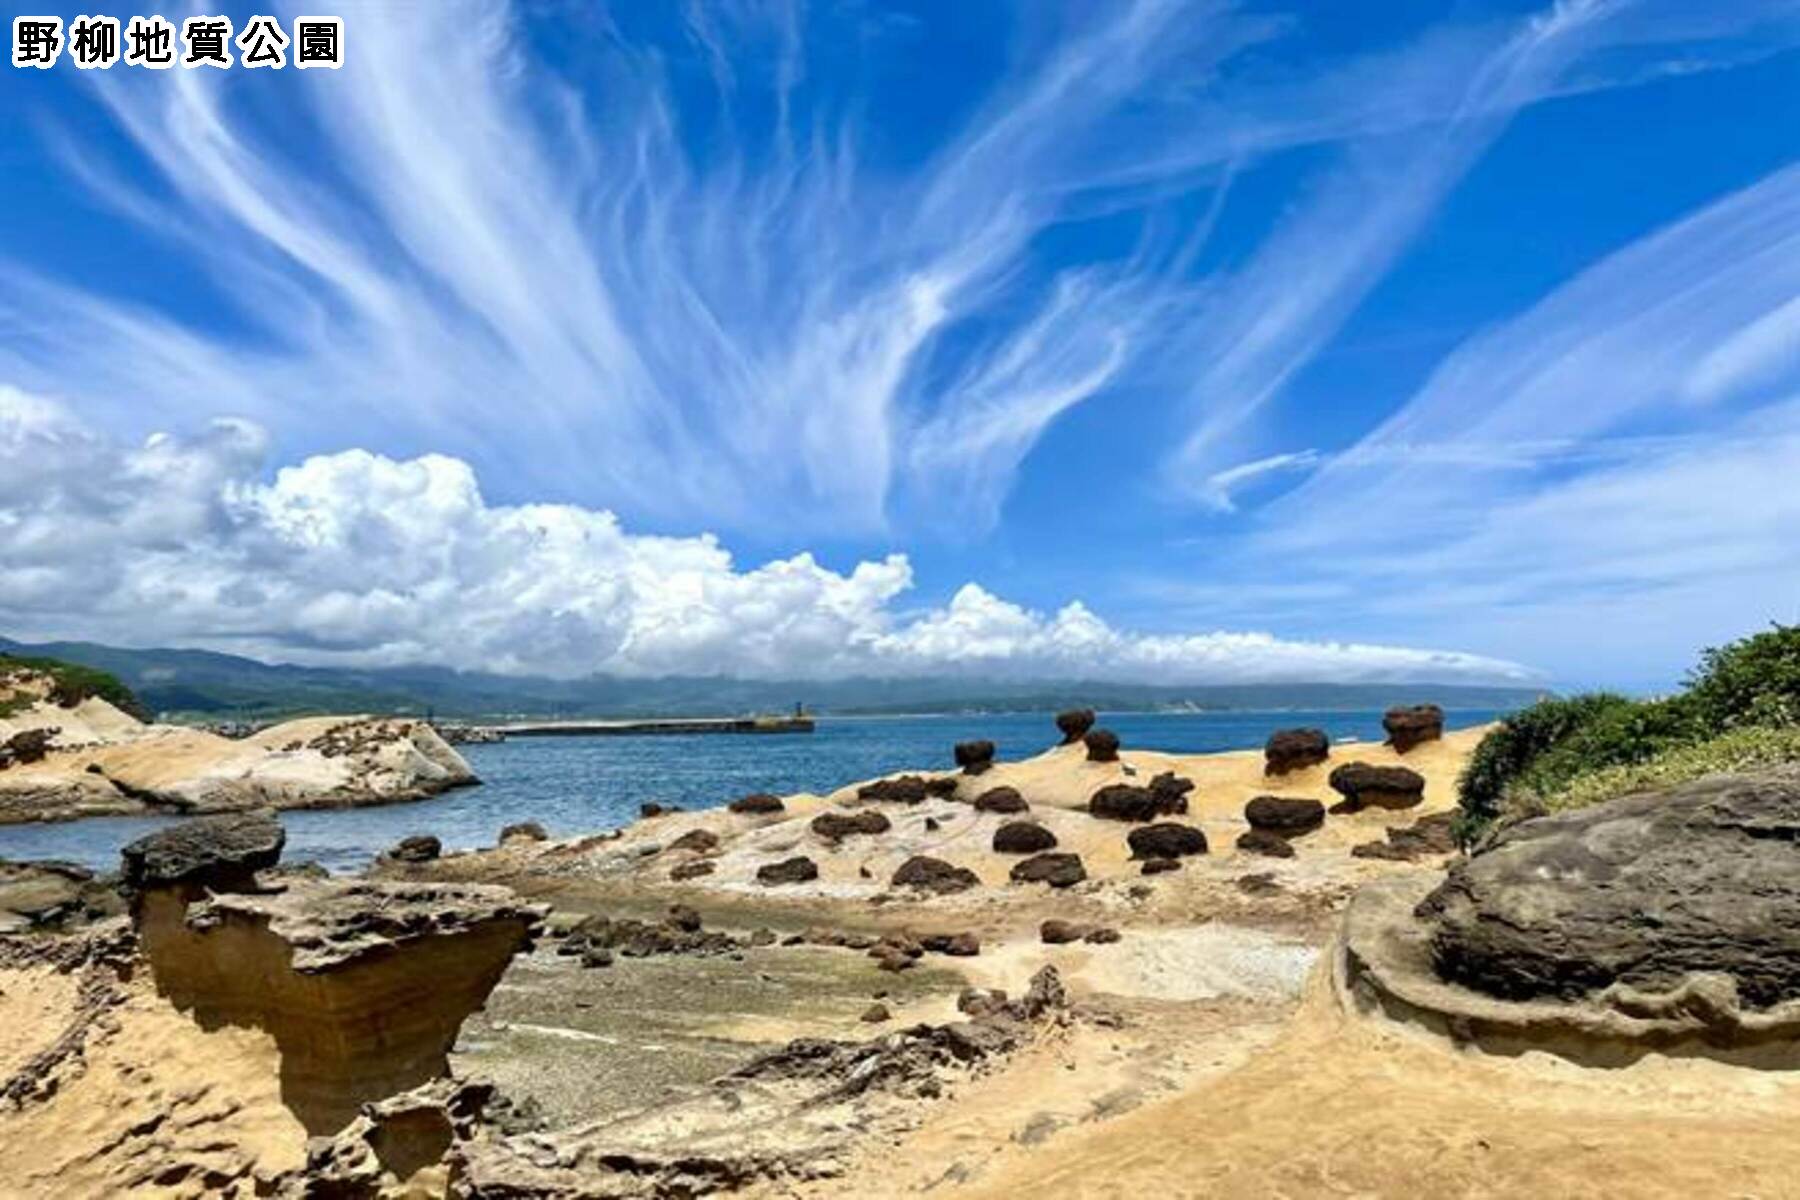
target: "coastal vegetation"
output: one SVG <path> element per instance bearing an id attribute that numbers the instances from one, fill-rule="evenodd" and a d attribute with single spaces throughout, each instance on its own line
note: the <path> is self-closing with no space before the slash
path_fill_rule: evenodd
<path id="1" fill-rule="evenodd" d="M 46 699 L 60 707 L 72 707 L 91 697 L 97 697 L 140 719 L 146 719 L 146 715 L 134 692 L 112 673 L 86 666 L 46 657 L 18 656 L 0 652 L 0 718 L 11 716 L 41 699 Z M 47 697 L 13 686 L 13 682 L 28 677 L 48 677 L 51 689 Z"/>
<path id="2" fill-rule="evenodd" d="M 1585 806 L 1648 787 L 1670 786 L 1716 772 L 1756 769 L 1800 760 L 1800 626 L 1779 626 L 1704 653 L 1681 693 L 1642 701 L 1609 692 L 1543 700 L 1508 717 L 1477 746 L 1459 782 L 1458 836 L 1467 844 L 1498 821 Z"/>

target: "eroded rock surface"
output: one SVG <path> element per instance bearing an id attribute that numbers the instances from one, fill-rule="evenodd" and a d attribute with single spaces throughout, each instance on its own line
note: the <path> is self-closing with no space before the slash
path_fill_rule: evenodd
<path id="1" fill-rule="evenodd" d="M 1800 998 L 1800 771 L 1761 775 L 1712 777 L 1665 792 L 1626 797 L 1582 810 L 1528 820 L 1503 831 L 1472 857 L 1453 866 L 1448 878 L 1418 908 L 1430 924 L 1433 962 L 1443 978 L 1506 999 L 1576 999 L 1616 985 L 1667 993 L 1700 973 L 1731 980 L 1743 1005 L 1758 1009 Z"/>

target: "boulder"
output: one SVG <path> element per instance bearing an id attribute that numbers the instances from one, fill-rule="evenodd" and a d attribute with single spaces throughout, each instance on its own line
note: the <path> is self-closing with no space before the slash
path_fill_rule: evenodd
<path id="1" fill-rule="evenodd" d="M 1062 736 L 1062 745 L 1069 745 L 1081 741 L 1093 726 L 1096 719 L 1096 712 L 1091 709 L 1073 709 L 1058 713 L 1055 718 L 1055 723 Z"/>
<path id="2" fill-rule="evenodd" d="M 696 828 L 683 834 L 669 844 L 668 849 L 688 851 L 703 854 L 716 850 L 721 845 L 718 835 L 704 828 Z"/>
<path id="3" fill-rule="evenodd" d="M 1132 830 L 1128 836 L 1128 843 L 1135 859 L 1175 859 L 1190 855 L 1205 854 L 1208 848 L 1206 836 L 1199 828 L 1170 822 L 1163 822 Z"/>
<path id="4" fill-rule="evenodd" d="M 1800 998 L 1800 871 L 1795 870 L 1800 834 L 1800 770 L 1791 767 L 1755 775 L 1711 776 L 1661 792 L 1627 796 L 1587 808 L 1528 820 L 1502 830 L 1451 872 L 1416 910 L 1429 926 L 1432 963 L 1440 977 L 1502 999 L 1576 999 L 1620 985 L 1644 992 L 1671 994 L 1711 975 L 1730 980 L 1742 1005 L 1756 1010 Z"/>
<path id="5" fill-rule="evenodd" d="M 1253 830 L 1259 830 L 1286 837 L 1299 836 L 1319 828 L 1324 822 L 1326 813 L 1324 804 L 1316 799 L 1306 798 L 1292 798 L 1264 795 L 1252 799 L 1245 806 L 1244 817 Z"/>
<path id="6" fill-rule="evenodd" d="M 992 848 L 996 853 L 1015 854 L 1030 854 L 1052 849 L 1057 845 L 1057 839 L 1050 830 L 1036 823 L 1027 821 L 1014 821 L 1002 825 L 995 831 L 992 841 Z"/>
<path id="7" fill-rule="evenodd" d="M 1013 882 L 1042 882 L 1056 888 L 1066 888 L 1082 881 L 1087 877 L 1080 857 L 1074 853 L 1051 852 L 1037 854 L 1018 863 L 1011 870 L 1010 877 Z"/>
<path id="8" fill-rule="evenodd" d="M 1163 772 L 1153 777 L 1148 787 L 1156 801 L 1161 813 L 1169 815 L 1185 814 L 1188 810 L 1187 794 L 1194 790 L 1195 784 L 1190 780 L 1177 776 L 1172 772 Z"/>
<path id="9" fill-rule="evenodd" d="M 1329 777 L 1329 785 L 1345 798 L 1333 811 L 1355 812 L 1371 806 L 1387 809 L 1401 809 L 1415 806 L 1423 802 L 1425 782 L 1423 776 L 1408 768 L 1396 766 L 1376 766 L 1360 762 L 1354 762 L 1334 768 Z"/>
<path id="10" fill-rule="evenodd" d="M 1096 762 L 1118 762 L 1120 741 L 1117 735 L 1111 731 L 1103 729 L 1092 729 L 1082 737 L 1087 751 L 1087 761 Z"/>
<path id="11" fill-rule="evenodd" d="M 741 815 L 759 815 L 778 814 L 785 811 L 784 801 L 779 797 L 772 794 L 758 793 L 744 796 L 728 804 L 728 812 Z"/>
<path id="12" fill-rule="evenodd" d="M 1298 728 L 1278 731 L 1271 735 L 1265 745 L 1265 774 L 1272 776 L 1284 774 L 1325 762 L 1329 756 L 1329 739 L 1323 731 L 1315 728 Z"/>
<path id="13" fill-rule="evenodd" d="M 1420 744 L 1441 739 L 1444 725 L 1444 711 L 1434 703 L 1414 706 L 1398 706 L 1388 709 L 1384 715 L 1383 726 L 1388 736 L 1388 742 L 1396 752 L 1403 755 Z"/>
<path id="14" fill-rule="evenodd" d="M 1090 797 L 1088 812 L 1096 818 L 1131 822 L 1151 821 L 1161 816 L 1181 814 L 1187 812 L 1187 801 L 1181 791 L 1168 787 L 1161 790 L 1128 784 L 1112 784 L 1098 790 Z"/>
<path id="15" fill-rule="evenodd" d="M 814 833 L 830 841 L 837 841 L 852 835 L 877 835 L 891 830 L 891 822 L 883 813 L 873 810 L 863 810 L 854 813 L 828 812 L 820 814 L 811 821 L 809 826 Z"/>
<path id="16" fill-rule="evenodd" d="M 1266 828 L 1252 828 L 1239 835 L 1235 844 L 1237 849 L 1242 852 L 1270 857 L 1287 858 L 1295 857 L 1295 851 L 1290 841 L 1279 833 Z"/>
<path id="17" fill-rule="evenodd" d="M 964 891 L 979 885 L 981 881 L 973 871 L 935 858 L 920 855 L 910 858 L 897 869 L 890 882 L 894 887 L 907 887 L 939 894 L 946 894 Z"/>
<path id="18" fill-rule="evenodd" d="M 254 872 L 277 865 L 285 842 L 285 831 L 270 811 L 199 818 L 182 822 L 131 842 L 122 849 L 122 877 L 127 888 L 139 892 L 178 885 L 218 892 L 249 891 L 255 888 Z"/>
<path id="19" fill-rule="evenodd" d="M 1040 939 L 1045 944 L 1053 945 L 1068 944 L 1081 940 L 1088 931 L 1088 927 L 1064 920 L 1053 918 L 1042 922 L 1040 926 Z"/>
<path id="20" fill-rule="evenodd" d="M 994 742 L 987 740 L 974 740 L 955 744 L 953 751 L 955 763 L 966 775 L 978 775 L 984 773 L 992 767 L 996 748 Z"/>
<path id="21" fill-rule="evenodd" d="M 759 867 L 756 873 L 757 882 L 767 887 L 814 881 L 820 876 L 817 864 L 806 856 L 796 856 Z"/>
<path id="22" fill-rule="evenodd" d="M 885 1004 L 877 1002 L 871 1005 L 862 1013 L 860 1020 L 869 1023 L 881 1023 L 891 1020 L 891 1013 Z"/>
<path id="23" fill-rule="evenodd" d="M 1170 859 L 1151 858 L 1144 860 L 1141 869 L 1141 875 L 1153 875 L 1181 870 L 1181 864 L 1178 860 Z"/>
<path id="24" fill-rule="evenodd" d="M 874 781 L 859 788 L 857 795 L 859 799 L 875 801 L 915 804 L 923 802 L 931 793 L 925 780 L 915 775 L 904 775 L 897 777 Z"/>
<path id="25" fill-rule="evenodd" d="M 969 957 L 978 956 L 980 952 L 980 940 L 973 932 L 965 932 L 945 933 L 927 935 L 921 939 L 920 944 L 925 951 L 955 957 Z"/>
<path id="26" fill-rule="evenodd" d="M 384 857 L 391 861 L 401 863 L 422 863 L 436 860 L 441 854 L 442 848 L 440 840 L 432 835 L 414 835 L 404 838 L 384 853 Z"/>
<path id="27" fill-rule="evenodd" d="M 1002 814 L 1015 814 L 1028 811 L 1029 806 L 1020 792 L 1013 787 L 996 787 L 982 793 L 973 800 L 973 808 L 978 812 L 990 812 Z"/>
<path id="28" fill-rule="evenodd" d="M 500 844 L 517 839 L 539 842 L 547 840 L 547 833 L 542 825 L 534 821 L 529 821 L 507 825 L 501 831 L 499 837 Z"/>
<path id="29" fill-rule="evenodd" d="M 680 806 L 675 804 L 666 804 L 659 802 L 652 801 L 640 803 L 640 819 L 650 819 L 673 814 L 681 811 Z"/>

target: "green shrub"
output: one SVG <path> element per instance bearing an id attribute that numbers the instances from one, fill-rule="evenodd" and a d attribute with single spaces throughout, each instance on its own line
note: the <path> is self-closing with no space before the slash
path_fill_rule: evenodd
<path id="1" fill-rule="evenodd" d="M 1641 762 L 1603 767 L 1579 773 L 1553 789 L 1530 797 L 1535 806 L 1545 811 L 1576 809 L 1635 792 L 1674 786 L 1709 774 L 1748 771 L 1800 762 L 1800 726 L 1770 727 L 1745 726 L 1693 744 L 1672 747 Z"/>
<path id="2" fill-rule="evenodd" d="M 1692 706 L 1696 717 L 1712 730 L 1720 731 L 1743 726 L 1771 727 L 1800 724 L 1800 625 L 1776 625 L 1769 630 L 1722 647 L 1704 650 L 1699 668 L 1690 675 L 1684 701 Z"/>
<path id="3" fill-rule="evenodd" d="M 1638 707 L 1631 699 L 1612 693 L 1591 693 L 1573 697 L 1545 699 L 1504 719 L 1499 727 L 1480 741 L 1459 779 L 1459 834 L 1466 842 L 1499 817 L 1508 786 L 1546 753 L 1577 731 L 1609 715 L 1619 715 Z"/>

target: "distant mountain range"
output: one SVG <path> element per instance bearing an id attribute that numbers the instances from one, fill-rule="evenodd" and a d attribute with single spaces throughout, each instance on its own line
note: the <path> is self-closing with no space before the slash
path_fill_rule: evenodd
<path id="1" fill-rule="evenodd" d="M 128 685 L 147 709 L 167 717 L 252 719 L 310 713 L 374 711 L 458 718 L 647 717 L 708 716 L 791 710 L 797 703 L 816 714 L 861 715 L 995 711 L 1041 712 L 1081 705 L 1113 711 L 1177 710 L 1370 709 L 1397 703 L 1437 702 L 1447 708 L 1505 709 L 1528 704 L 1542 689 L 1438 684 L 1253 684 L 1205 686 L 1160 686 L 1089 682 L 976 682 L 965 679 L 850 679 L 835 681 L 750 681 L 727 678 L 632 679 L 602 676 L 571 680 L 458 671 L 428 666 L 378 668 L 312 667 L 268 663 L 218 652 L 178 649 L 128 649 L 83 642 L 21 643 L 0 637 L 0 652 L 57 658 L 111 672 Z"/>

